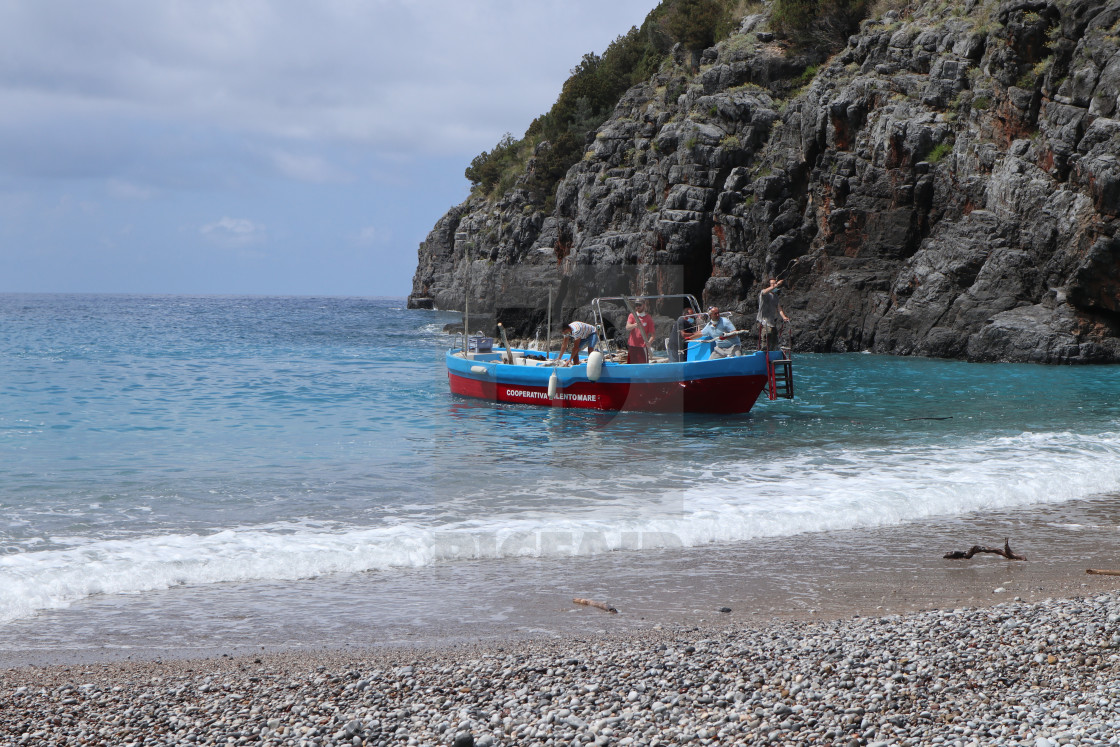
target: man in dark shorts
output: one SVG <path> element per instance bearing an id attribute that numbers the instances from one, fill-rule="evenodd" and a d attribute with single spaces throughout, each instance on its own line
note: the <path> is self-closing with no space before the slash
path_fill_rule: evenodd
<path id="1" fill-rule="evenodd" d="M 588 355 L 594 350 L 598 340 L 594 325 L 579 321 L 574 321 L 567 325 L 563 337 L 562 347 L 556 360 L 561 360 L 570 342 L 572 346 L 571 355 L 571 363 L 575 365 L 579 364 L 579 350 L 586 342 Z"/>

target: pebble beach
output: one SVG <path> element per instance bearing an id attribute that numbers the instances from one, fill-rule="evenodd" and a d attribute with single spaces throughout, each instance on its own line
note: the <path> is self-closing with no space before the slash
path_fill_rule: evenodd
<path id="1" fill-rule="evenodd" d="M 304 652 L 189 660 L 93 663 L 0 669 L 0 745 L 455 745 L 676 745 L 680 744 L 871 745 L 1099 745 L 1120 743 L 1120 593 L 1105 592 L 1079 598 L 1003 602 L 993 606 L 935 610 L 887 616 L 744 624 L 724 617 L 722 624 L 658 625 L 643 631 L 389 650 Z"/>

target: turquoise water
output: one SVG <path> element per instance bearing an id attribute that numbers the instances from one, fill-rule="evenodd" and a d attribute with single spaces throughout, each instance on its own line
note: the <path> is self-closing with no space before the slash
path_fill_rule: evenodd
<path id="1" fill-rule="evenodd" d="M 453 574 L 513 567 L 527 557 L 546 563 L 607 554 L 649 563 L 687 548 L 926 521 L 1041 504 L 1058 504 L 1120 492 L 1120 369 L 975 364 L 854 354 L 797 356 L 795 401 L 760 402 L 748 417 L 623 415 L 486 404 L 450 396 L 441 357 L 453 341 L 442 329 L 458 315 L 405 309 L 402 299 L 0 295 L 0 634 L 55 612 L 81 613 L 113 600 L 149 605 L 148 635 L 156 638 L 167 614 L 189 597 L 193 615 L 221 619 L 249 600 L 205 601 L 238 584 L 272 597 L 342 601 L 355 581 L 372 572 L 405 590 L 421 581 L 414 569 Z"/>

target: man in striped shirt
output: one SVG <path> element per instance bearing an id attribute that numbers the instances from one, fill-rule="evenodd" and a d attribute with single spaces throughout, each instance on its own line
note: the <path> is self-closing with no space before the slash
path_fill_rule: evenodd
<path id="1" fill-rule="evenodd" d="M 567 325 L 563 335 L 562 347 L 558 356 L 558 360 L 563 358 L 570 341 L 572 345 L 571 358 L 572 365 L 579 365 L 579 350 L 586 342 L 588 355 L 594 350 L 598 340 L 594 326 L 580 321 L 574 321 Z"/>

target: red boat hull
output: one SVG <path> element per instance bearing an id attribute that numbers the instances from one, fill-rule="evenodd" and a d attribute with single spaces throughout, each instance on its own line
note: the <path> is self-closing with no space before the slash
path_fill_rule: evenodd
<path id="1" fill-rule="evenodd" d="M 664 382 L 576 382 L 564 388 L 555 399 L 548 399 L 547 387 L 519 384 L 510 384 L 461 376 L 449 370 L 449 385 L 453 394 L 495 401 L 556 407 L 604 410 L 738 414 L 749 412 L 766 384 L 766 375 L 731 376 Z"/>

